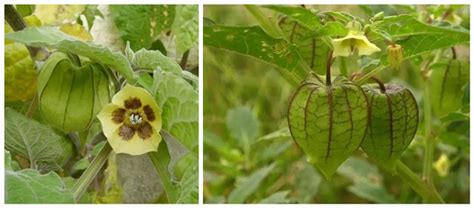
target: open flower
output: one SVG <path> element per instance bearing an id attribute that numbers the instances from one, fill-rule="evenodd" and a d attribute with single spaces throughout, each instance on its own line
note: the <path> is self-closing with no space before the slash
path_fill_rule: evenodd
<path id="1" fill-rule="evenodd" d="M 335 57 L 339 56 L 343 56 L 347 57 L 353 53 L 360 55 L 369 55 L 380 50 L 375 44 L 371 43 L 363 33 L 358 31 L 349 31 L 348 35 L 342 38 L 332 40 L 333 50 L 334 48 L 333 56 Z"/>
<path id="2" fill-rule="evenodd" d="M 153 151 L 157 151 L 158 146 L 162 139 L 159 133 L 162 125 L 161 114 L 161 110 L 151 95 L 144 89 L 139 87 L 135 87 L 128 84 L 112 98 L 112 103 L 107 104 L 98 115 L 104 133 L 107 138 L 110 145 L 116 153 L 124 153 L 132 155 L 139 155 Z"/>

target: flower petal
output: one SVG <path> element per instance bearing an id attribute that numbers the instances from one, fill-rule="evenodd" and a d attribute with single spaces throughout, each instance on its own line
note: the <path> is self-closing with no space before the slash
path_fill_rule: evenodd
<path id="1" fill-rule="evenodd" d="M 119 134 L 118 128 L 112 137 L 107 137 L 109 142 L 113 149 L 117 153 L 123 153 L 131 155 L 139 155 L 158 150 L 158 146 L 162 139 L 160 134 L 154 130 L 150 138 L 144 139 L 140 138 L 140 136 L 136 132 L 130 140 L 124 140 Z"/>
<path id="2" fill-rule="evenodd" d="M 358 42 L 357 40 L 356 46 L 358 49 L 359 55 L 370 55 L 375 52 L 379 52 L 381 50 L 377 46 L 369 41 L 365 36 L 361 35 L 362 36 L 358 37 Z"/>
<path id="3" fill-rule="evenodd" d="M 350 45 L 349 45 L 346 43 L 351 40 L 347 40 L 347 38 L 341 38 L 339 39 L 334 39 L 331 41 L 333 46 L 334 51 L 333 52 L 333 57 L 342 56 L 346 57 L 350 55 L 351 53 Z"/>
<path id="4" fill-rule="evenodd" d="M 122 111 L 120 106 L 111 103 L 104 106 L 97 116 L 101 123 L 104 134 L 107 137 L 114 134 L 114 133 L 122 124 L 123 123 L 117 122 L 120 118 L 119 117 L 119 111 Z"/>

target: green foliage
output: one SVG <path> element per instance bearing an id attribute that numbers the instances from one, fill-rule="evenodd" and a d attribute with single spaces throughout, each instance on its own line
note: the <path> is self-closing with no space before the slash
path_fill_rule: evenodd
<path id="1" fill-rule="evenodd" d="M 65 15 L 72 21 L 76 21 L 83 34 L 92 37 L 91 41 L 83 41 L 67 35 L 54 27 L 29 27 L 19 32 L 9 33 L 5 41 L 16 41 L 39 49 L 38 57 L 33 57 L 36 66 L 46 66 L 57 57 L 51 54 L 61 52 L 77 65 L 66 65 L 64 60 L 59 61 L 64 70 L 53 67 L 49 70 L 39 67 L 40 79 L 59 72 L 66 77 L 52 76 L 62 86 L 56 96 L 52 96 L 47 103 L 36 102 L 37 96 L 31 101 L 5 104 L 6 150 L 10 150 L 7 155 L 6 166 L 6 198 L 8 203 L 198 203 L 198 77 L 194 74 L 197 67 L 196 54 L 198 31 L 198 5 L 76 5 L 81 10 L 74 13 L 56 5 L 42 5 L 43 17 L 55 22 L 61 27 L 62 22 L 57 21 Z M 145 88 L 156 100 L 163 112 L 153 112 L 162 117 L 162 140 L 156 152 L 135 156 L 114 153 L 102 131 L 109 127 L 100 125 L 94 115 L 86 129 L 80 127 L 69 114 L 59 116 L 54 113 L 38 113 L 38 105 L 56 110 L 61 110 L 60 96 L 67 99 L 75 108 L 66 110 L 74 115 L 91 114 L 87 107 L 87 93 L 90 89 L 78 88 L 79 82 L 87 84 L 100 82 L 101 86 L 108 88 L 111 93 L 98 93 L 93 100 L 108 101 L 111 95 L 127 84 Z M 95 76 L 86 78 L 81 74 L 63 72 L 91 66 L 103 66 L 100 71 L 109 79 L 99 79 Z M 52 123 L 46 117 L 70 124 L 66 135 L 62 135 L 56 127 L 48 127 Z M 175 52 L 180 50 L 193 51 L 189 54 L 189 60 L 179 60 Z M 48 82 L 41 82 L 39 86 L 40 92 L 57 87 Z M 88 87 L 100 92 L 96 84 Z M 45 11 L 55 11 L 54 16 Z M 90 67 L 95 72 L 99 67 Z M 11 151 L 14 160 L 9 160 Z M 15 112 L 11 107 L 23 113 Z"/>
<path id="2" fill-rule="evenodd" d="M 301 67 L 302 58 L 293 45 L 288 45 L 284 39 L 276 39 L 268 35 L 259 27 L 240 27 L 218 26 L 209 26 L 204 28 L 204 41 L 205 45 L 230 50 L 257 58 L 275 65 L 284 69 L 280 72 L 286 75 L 290 82 L 298 83 L 298 80 L 302 80 L 306 73 L 306 69 Z"/>
<path id="3" fill-rule="evenodd" d="M 5 158 L 5 202 L 10 204 L 25 203 L 72 203 L 74 200 L 72 193 L 65 185 L 57 174 L 53 172 L 43 175 L 36 170 L 32 169 L 25 169 L 18 171 L 14 167 L 14 162 L 11 158 L 9 153 L 6 151 Z"/>
<path id="4" fill-rule="evenodd" d="M 436 202 L 463 203 L 469 202 L 469 188 L 462 186 L 469 180 L 466 175 L 469 168 L 469 76 L 465 69 L 469 68 L 469 7 L 463 4 L 458 7 L 431 5 L 420 6 L 362 5 L 323 5 L 259 6 L 206 6 L 204 10 L 204 69 L 204 203 L 222 203 L 236 201 L 246 203 L 404 203 Z M 415 135 L 413 141 L 404 142 L 402 150 L 395 160 L 396 171 L 384 167 L 391 165 L 384 159 L 375 159 L 358 150 L 351 153 L 329 180 L 323 179 L 320 170 L 313 167 L 306 159 L 308 151 L 297 147 L 302 138 L 292 138 L 289 133 L 286 115 L 292 92 L 308 77 L 311 71 L 323 76 L 326 72 L 327 60 L 333 46 L 330 40 L 346 36 L 349 32 L 345 25 L 354 19 L 360 22 L 368 40 L 382 50 L 367 56 L 335 57 L 330 73 L 352 79 L 359 86 L 372 82 L 368 79 L 373 76 L 386 83 L 401 85 L 413 94 L 420 112 L 420 126 L 410 130 Z M 243 126 L 257 128 L 258 138 L 247 148 L 240 144 L 241 140 L 235 140 L 234 129 Z M 247 119 L 239 123 L 228 124 L 228 116 L 243 105 L 256 115 L 255 119 L 259 125 L 250 125 Z M 391 69 L 387 59 L 387 47 L 390 43 L 402 45 L 403 58 L 399 70 Z M 445 87 L 453 97 L 441 100 L 443 104 L 455 103 L 455 107 L 448 110 L 442 115 L 436 112 L 443 78 L 450 81 Z M 246 191 L 239 185 L 271 165 L 275 167 L 256 185 L 250 185 Z M 273 58 L 275 51 L 265 50 L 259 45 L 263 41 L 274 47 L 287 48 L 289 52 L 282 58 Z M 343 121 L 347 121 L 344 112 L 337 112 L 335 129 L 351 129 Z M 327 137 L 311 135 L 313 140 L 321 140 L 311 151 L 325 153 L 316 149 L 327 146 Z M 326 124 L 327 115 L 322 113 L 320 120 L 309 122 L 309 132 L 315 132 L 315 126 Z M 446 65 L 451 62 L 459 62 L 457 70 L 452 70 L 452 77 L 445 75 Z M 376 107 L 377 125 L 382 123 L 385 117 L 382 106 Z M 447 155 L 449 165 L 438 167 L 441 161 L 433 161 L 426 153 L 436 160 L 442 155 Z M 329 111 L 320 98 L 322 104 L 309 108 L 313 111 Z M 446 18 L 452 14 L 459 15 L 462 21 L 459 25 Z M 319 92 L 332 87 L 322 85 L 310 89 Z M 425 88 L 429 88 L 430 95 L 438 100 L 426 99 Z M 433 182 L 433 187 L 426 186 L 422 179 Z M 351 78 L 352 72 L 357 72 L 362 74 Z M 376 151 L 383 152 L 386 147 L 378 147 Z M 382 132 L 386 127 L 373 127 Z M 433 190 L 438 190 L 440 196 L 435 196 Z M 433 177 L 427 179 L 426 173 L 431 173 Z M 393 125 L 398 132 L 401 126 Z M 343 105 L 339 104 L 333 107 L 339 109 Z M 315 97 L 324 95 L 316 92 Z M 453 61 L 452 50 L 456 55 Z"/>
<path id="5" fill-rule="evenodd" d="M 175 6 L 161 5 L 111 5 L 109 8 L 113 17 L 115 24 L 121 33 L 121 36 L 124 41 L 129 41 L 132 49 L 137 50 L 143 48 L 147 49 L 151 47 L 153 42 L 160 34 L 163 31 L 169 30 L 175 18 Z M 180 14 L 176 15 L 179 19 Z"/>
<path id="6" fill-rule="evenodd" d="M 228 112 L 226 125 L 232 137 L 243 147 L 250 145 L 254 142 L 258 134 L 259 122 L 257 119 L 255 114 L 247 107 L 239 107 L 232 109 Z"/>
<path id="7" fill-rule="evenodd" d="M 191 48 L 195 47 L 198 42 L 199 21 L 198 20 L 199 15 L 198 12 L 198 5 L 177 5 L 176 8 L 176 17 L 174 22 L 172 26 L 172 30 L 176 35 L 176 45 L 178 53 L 183 53 Z"/>
<path id="8" fill-rule="evenodd" d="M 28 160 L 31 168 L 46 172 L 50 170 L 58 170 L 73 156 L 73 145 L 68 139 L 56 132 L 51 128 L 33 120 L 29 119 L 23 115 L 9 108 L 5 108 L 5 146 L 7 150 Z"/>
<path id="9" fill-rule="evenodd" d="M 122 54 L 117 52 L 113 52 L 106 48 L 89 42 L 83 42 L 66 35 L 53 27 L 43 26 L 45 27 L 29 27 L 21 31 L 13 33 L 9 33 L 5 35 L 6 38 L 29 45 L 39 47 L 52 47 L 66 53 L 72 53 L 86 57 L 98 63 L 106 65 L 120 73 L 129 81 L 133 82 L 136 78 L 134 75 L 130 64 Z"/>

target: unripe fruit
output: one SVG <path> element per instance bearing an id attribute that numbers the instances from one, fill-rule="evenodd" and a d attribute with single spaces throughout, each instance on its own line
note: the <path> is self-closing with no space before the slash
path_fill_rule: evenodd
<path id="1" fill-rule="evenodd" d="M 366 153 L 383 167 L 391 169 L 396 162 L 407 148 L 413 139 L 416 133 L 418 124 L 418 107 L 415 98 L 409 90 L 401 86 L 393 84 L 388 84 L 382 87 L 378 84 L 370 84 L 362 86 L 367 95 L 370 109 L 367 133 L 362 144 L 362 148 Z"/>
<path id="2" fill-rule="evenodd" d="M 291 99 L 288 112 L 288 121 L 291 135 L 297 144 L 308 157 L 308 161 L 314 164 L 328 178 L 333 175 L 337 168 L 359 147 L 366 132 L 367 125 L 368 109 L 367 99 L 362 89 L 350 81 L 342 77 L 338 77 L 330 84 L 325 83 L 317 76 L 312 76 L 300 85 Z"/>
<path id="3" fill-rule="evenodd" d="M 59 129 L 65 132 L 82 131 L 86 129 L 105 104 L 109 103 L 111 95 L 111 84 L 103 66 L 96 63 L 86 63 L 81 66 L 76 65 L 66 54 L 56 52 L 50 56 L 41 69 L 38 81 L 39 109 L 46 122 Z"/>

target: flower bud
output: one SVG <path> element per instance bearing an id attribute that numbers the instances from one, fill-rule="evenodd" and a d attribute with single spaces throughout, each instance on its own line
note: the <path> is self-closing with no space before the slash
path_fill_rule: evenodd
<path id="1" fill-rule="evenodd" d="M 76 65 L 66 54 L 56 52 L 49 57 L 42 67 L 38 79 L 39 109 L 44 120 L 51 125 L 65 132 L 82 131 L 88 128 L 92 121 L 105 104 L 110 101 L 111 93 L 111 84 L 103 66 L 96 63 L 86 63 L 81 66 Z"/>
<path id="2" fill-rule="evenodd" d="M 371 18 L 370 19 L 371 22 L 374 22 L 379 21 L 384 19 L 384 12 L 383 11 L 376 14 Z"/>
<path id="3" fill-rule="evenodd" d="M 450 166 L 450 162 L 448 157 L 446 154 L 442 154 L 437 161 L 433 163 L 433 167 L 441 177 L 446 177 L 449 173 Z"/>
<path id="4" fill-rule="evenodd" d="M 397 69 L 400 67 L 403 60 L 403 50 L 401 46 L 397 44 L 391 44 L 387 47 L 388 59 L 389 63 L 393 68 Z"/>

